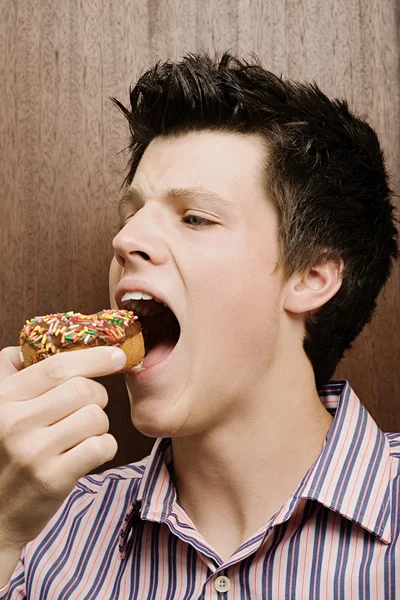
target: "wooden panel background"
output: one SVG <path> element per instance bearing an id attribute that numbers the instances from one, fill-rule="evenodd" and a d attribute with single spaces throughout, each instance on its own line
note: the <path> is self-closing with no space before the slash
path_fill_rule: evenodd
<path id="1" fill-rule="evenodd" d="M 25 320 L 37 314 L 73 310 L 90 313 L 108 306 L 108 269 L 112 254 L 111 242 L 118 225 L 116 203 L 126 161 L 127 126 L 109 99 L 112 95 L 127 103 L 129 84 L 159 59 L 175 58 L 201 49 L 258 53 L 267 69 L 300 80 L 315 80 L 327 94 L 347 98 L 351 106 L 367 116 L 381 138 L 397 193 L 399 189 L 400 124 L 399 5 L 393 0 L 211 0 L 0 0 L 0 226 L 1 272 L 0 347 L 18 344 L 17 333 Z M 334 376 L 348 379 L 376 421 L 386 431 L 400 431 L 400 270 L 399 265 L 381 296 L 375 319 L 363 332 Z M 154 441 L 139 434 L 130 423 L 129 403 L 122 375 L 102 378 L 111 398 L 107 410 L 120 449 L 115 459 L 98 470 L 140 459 L 148 453 Z"/>

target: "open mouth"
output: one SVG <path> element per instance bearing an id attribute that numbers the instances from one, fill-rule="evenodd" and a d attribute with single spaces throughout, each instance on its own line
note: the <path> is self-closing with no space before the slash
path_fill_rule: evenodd
<path id="1" fill-rule="evenodd" d="M 145 359 L 158 348 L 168 346 L 171 352 L 179 340 L 181 330 L 179 322 L 171 309 L 163 304 L 154 300 L 139 300 L 126 303 L 125 308 L 128 310 L 133 310 L 141 325 L 145 347 Z"/>
<path id="2" fill-rule="evenodd" d="M 162 315 L 148 316 L 140 315 L 137 311 L 136 313 L 141 324 L 145 345 L 145 357 L 160 344 L 165 343 L 175 347 L 180 337 L 180 328 L 179 323 L 171 310 L 166 308 L 166 313 Z"/>

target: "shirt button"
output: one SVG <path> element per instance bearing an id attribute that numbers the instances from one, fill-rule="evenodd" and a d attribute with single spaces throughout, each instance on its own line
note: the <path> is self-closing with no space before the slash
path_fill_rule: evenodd
<path id="1" fill-rule="evenodd" d="M 218 576 L 214 581 L 214 586 L 216 591 L 219 592 L 227 592 L 230 588 L 230 581 L 228 577 L 224 576 Z"/>

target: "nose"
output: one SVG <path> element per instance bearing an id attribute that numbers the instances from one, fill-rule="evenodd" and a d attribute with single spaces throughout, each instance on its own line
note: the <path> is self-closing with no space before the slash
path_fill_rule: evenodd
<path id="1" fill-rule="evenodd" d="M 125 268 L 130 264 L 146 261 L 151 261 L 156 264 L 164 262 L 166 255 L 166 247 L 163 241 L 163 235 L 160 220 L 160 214 L 156 219 L 155 210 L 148 205 L 138 210 L 135 215 L 130 217 L 125 225 L 117 234 L 112 241 L 115 257 L 118 263 Z"/>

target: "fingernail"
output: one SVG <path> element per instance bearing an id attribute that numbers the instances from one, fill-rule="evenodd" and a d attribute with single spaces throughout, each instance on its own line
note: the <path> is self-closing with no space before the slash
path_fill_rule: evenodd
<path id="1" fill-rule="evenodd" d="M 122 368 L 126 363 L 126 355 L 123 350 L 119 349 L 115 349 L 111 356 L 112 361 L 116 368 Z"/>

